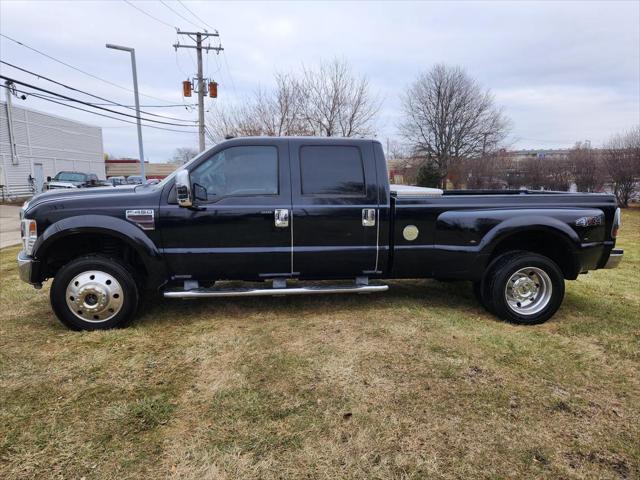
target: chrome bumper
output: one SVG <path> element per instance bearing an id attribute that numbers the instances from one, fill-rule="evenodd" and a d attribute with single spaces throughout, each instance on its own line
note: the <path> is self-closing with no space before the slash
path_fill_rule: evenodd
<path id="1" fill-rule="evenodd" d="M 41 283 L 32 281 L 32 273 L 35 261 L 32 257 L 28 256 L 24 251 L 20 251 L 17 258 L 19 274 L 20 279 L 25 282 L 35 286 L 37 288 L 41 287 Z"/>
<path id="2" fill-rule="evenodd" d="M 606 269 L 610 269 L 618 267 L 618 266 L 622 260 L 624 252 L 622 249 L 612 249 L 608 260 L 604 267 Z"/>

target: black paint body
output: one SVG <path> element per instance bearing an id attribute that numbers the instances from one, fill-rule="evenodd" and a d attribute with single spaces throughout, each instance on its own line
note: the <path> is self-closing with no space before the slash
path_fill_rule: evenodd
<path id="1" fill-rule="evenodd" d="M 278 151 L 279 187 L 276 195 L 221 196 L 192 208 L 179 207 L 172 177 L 156 185 L 47 192 L 32 198 L 24 212 L 24 217 L 37 220 L 38 236 L 33 255 L 35 261 L 31 281 L 36 284 L 55 274 L 47 264 L 47 257 L 52 248 L 59 248 L 69 236 L 95 233 L 116 238 L 131 246 L 144 263 L 147 288 L 158 289 L 168 282 L 191 278 L 206 282 L 224 279 L 253 280 L 272 278 L 337 279 L 367 276 L 374 278 L 422 278 L 429 277 L 479 280 L 492 257 L 509 241 L 516 245 L 520 238 L 551 245 L 563 251 L 565 277 L 571 279 L 583 272 L 604 266 L 615 243 L 611 231 L 616 205 L 614 196 L 606 194 L 577 194 L 546 192 L 463 192 L 449 191 L 440 196 L 396 196 L 391 194 L 383 151 L 379 142 L 368 140 L 321 138 L 256 138 L 232 139 L 220 144 L 185 165 L 190 171 L 214 154 L 232 146 L 275 146 Z M 366 187 L 362 196 L 302 195 L 299 154 L 302 146 L 339 145 L 358 147 L 363 161 Z M 146 230 L 126 219 L 126 209 L 154 210 L 155 229 Z M 277 228 L 274 224 L 274 209 L 288 209 L 291 213 L 289 227 Z M 362 209 L 376 209 L 376 226 L 363 227 Z M 575 221 L 584 217 L 599 217 L 601 225 L 578 227 Z M 408 225 L 416 226 L 420 234 L 412 241 L 404 239 L 403 230 Z"/>

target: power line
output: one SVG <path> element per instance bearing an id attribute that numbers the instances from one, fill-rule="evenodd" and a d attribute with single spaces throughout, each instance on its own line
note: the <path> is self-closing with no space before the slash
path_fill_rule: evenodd
<path id="1" fill-rule="evenodd" d="M 230 81 L 231 79 L 232 86 L 234 93 L 237 98 L 237 92 L 235 84 L 235 82 L 231 73 L 231 70 L 228 63 L 226 54 L 223 50 L 223 57 L 228 74 Z"/>
<path id="2" fill-rule="evenodd" d="M 144 10 L 138 7 L 128 0 L 122 0 L 126 3 L 137 10 L 150 18 L 175 30 L 177 30 L 177 27 L 173 26 L 166 22 L 150 14 Z"/>
<path id="3" fill-rule="evenodd" d="M 23 82 L 0 74 L 0 78 L 37 90 L 41 92 L 45 92 L 61 99 L 78 103 L 94 108 L 116 114 L 132 118 L 138 118 L 138 116 L 121 112 L 100 106 L 55 92 Z M 140 119 L 150 122 L 174 126 L 185 127 L 191 127 L 192 125 L 177 124 L 169 122 L 165 122 L 157 120 L 140 117 Z"/>
<path id="4" fill-rule="evenodd" d="M 138 118 L 138 115 L 132 115 L 100 106 L 92 105 L 91 103 L 70 97 L 24 82 L 2 75 L 0 75 L 0 78 L 21 85 L 62 98 L 71 101 L 102 110 L 119 115 L 134 118 Z M 150 122 L 181 127 L 190 127 L 190 125 L 186 125 L 178 124 L 145 118 L 139 117 L 143 120 Z"/>
<path id="5" fill-rule="evenodd" d="M 181 66 L 179 62 L 177 49 L 175 49 L 175 57 L 176 65 L 179 70 L 185 77 L 189 77 L 189 76 L 184 70 Z M 177 43 L 177 40 L 176 41 Z"/>
<path id="6" fill-rule="evenodd" d="M 16 88 L 15 91 L 60 105 L 103 117 L 113 119 L 122 122 L 135 125 L 136 122 L 131 121 L 109 115 L 104 114 L 61 102 L 46 96 Z M 185 133 L 194 133 L 194 131 L 188 130 L 180 130 L 144 124 L 144 127 L 167 131 Z M 0 85 L 4 88 L 12 90 L 12 87 L 5 85 Z"/>
<path id="7" fill-rule="evenodd" d="M 193 107 L 198 104 L 182 104 L 164 105 L 141 105 L 141 107 L 148 108 L 163 108 L 178 107 L 182 108 L 189 107 Z M 113 103 L 97 103 L 91 102 L 90 105 L 95 106 L 109 106 Z M 55 96 L 48 96 L 43 94 L 39 94 L 41 97 L 54 99 L 58 99 L 64 101 L 64 99 L 60 99 Z M 126 107 L 135 108 L 135 105 L 128 105 Z"/>
<path id="8" fill-rule="evenodd" d="M 4 34 L 0 32 L 0 36 L 47 58 L 58 63 L 81 73 L 97 80 L 129 92 L 133 92 L 133 90 L 129 88 L 110 81 L 93 74 L 67 63 L 52 56 L 26 44 Z M 170 101 L 146 94 L 140 93 L 141 96 L 164 102 L 171 103 Z"/>
<path id="9" fill-rule="evenodd" d="M 189 107 L 193 107 L 198 104 L 182 104 L 166 105 L 141 105 L 141 107 L 148 108 L 161 108 L 178 107 L 182 108 Z M 110 106 L 114 104 L 110 103 L 105 103 L 89 102 L 89 105 L 94 106 Z M 56 99 L 60 100 L 65 101 L 64 99 L 60 99 L 55 96 L 49 96 L 42 94 L 38 94 L 41 96 L 47 98 Z M 131 108 L 135 108 L 135 105 L 128 105 L 125 107 Z M 162 117 L 165 118 L 172 118 L 170 117 Z"/>
<path id="10" fill-rule="evenodd" d="M 98 95 L 92 94 L 86 91 L 82 90 L 76 88 L 45 76 L 12 64 L 0 59 L 0 63 L 7 65 L 13 68 L 37 77 L 76 92 L 104 101 L 109 102 L 107 105 L 114 105 L 136 111 L 135 108 L 121 104 Z M 165 116 L 149 112 L 140 112 L 147 115 L 172 120 L 188 123 L 195 123 L 195 121 L 182 119 L 180 118 Z M 91 103 L 92 106 L 101 105 L 96 103 Z"/>
<path id="11" fill-rule="evenodd" d="M 211 131 L 208 126 L 205 125 L 205 131 L 210 141 L 215 144 L 216 142 L 216 141 L 215 137 Z"/>
<path id="12" fill-rule="evenodd" d="M 217 30 L 206 23 L 202 18 L 195 14 L 192 10 L 187 7 L 185 3 L 181 0 L 177 0 L 180 5 L 186 10 L 195 18 L 205 26 L 211 29 L 212 31 L 217 32 Z"/>
<path id="13" fill-rule="evenodd" d="M 177 15 L 184 20 L 192 25 L 197 28 L 201 28 L 199 27 L 201 26 L 194 23 L 175 10 L 162 0 L 159 0 L 162 5 L 163 5 L 172 12 Z"/>
<path id="14" fill-rule="evenodd" d="M 161 108 L 182 107 L 180 108 L 194 106 L 198 105 L 196 104 L 187 104 L 181 103 L 183 104 L 179 104 L 157 105 L 140 105 L 140 107 L 145 108 Z M 100 105 L 107 106 L 111 104 L 109 103 L 91 103 L 94 105 Z M 126 105 L 127 108 L 135 108 L 135 105 Z M 166 118 L 172 118 L 170 117 L 163 117 Z"/>

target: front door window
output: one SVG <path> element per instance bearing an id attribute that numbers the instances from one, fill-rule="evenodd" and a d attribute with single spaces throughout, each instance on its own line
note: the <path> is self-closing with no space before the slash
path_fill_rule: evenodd
<path id="1" fill-rule="evenodd" d="M 191 182 L 206 188 L 207 201 L 215 201 L 223 197 L 236 196 L 275 195 L 279 194 L 278 169 L 278 155 L 277 148 L 272 146 L 239 146 L 225 149 L 205 161 L 191 172 Z"/>

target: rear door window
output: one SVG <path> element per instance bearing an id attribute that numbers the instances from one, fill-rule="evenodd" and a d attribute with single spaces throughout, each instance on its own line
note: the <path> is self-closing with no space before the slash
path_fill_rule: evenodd
<path id="1" fill-rule="evenodd" d="M 346 196 L 365 197 L 366 193 L 363 161 L 360 149 L 354 146 L 339 146 L 304 146 L 300 148 L 301 189 L 303 195 Z"/>

